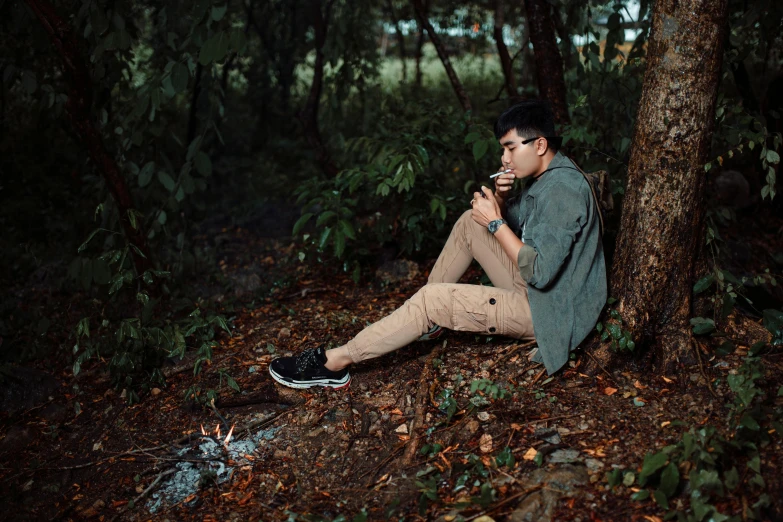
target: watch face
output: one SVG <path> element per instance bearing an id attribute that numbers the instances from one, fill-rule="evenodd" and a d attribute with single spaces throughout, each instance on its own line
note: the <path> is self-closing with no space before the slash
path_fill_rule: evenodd
<path id="1" fill-rule="evenodd" d="M 501 219 L 500 220 L 496 220 L 492 221 L 488 224 L 488 230 L 493 234 L 495 234 L 501 225 L 505 223 L 505 221 Z"/>

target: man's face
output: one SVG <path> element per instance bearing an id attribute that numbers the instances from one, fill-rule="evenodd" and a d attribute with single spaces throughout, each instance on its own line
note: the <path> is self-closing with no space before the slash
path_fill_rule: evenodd
<path id="1" fill-rule="evenodd" d="M 502 137 L 499 141 L 503 149 L 502 162 L 505 169 L 512 169 L 516 178 L 521 179 L 537 174 L 541 167 L 541 154 L 538 150 L 542 148 L 545 153 L 546 149 L 546 140 L 542 138 L 530 140 L 536 136 L 520 137 L 514 128 Z"/>

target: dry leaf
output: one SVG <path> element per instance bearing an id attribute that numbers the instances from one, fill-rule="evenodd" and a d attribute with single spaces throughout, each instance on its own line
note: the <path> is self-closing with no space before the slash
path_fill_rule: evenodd
<path id="1" fill-rule="evenodd" d="M 667 426 L 671 424 L 671 421 L 665 421 L 661 423 L 661 426 L 662 428 Z"/>
<path id="2" fill-rule="evenodd" d="M 636 380 L 634 383 L 634 387 L 641 390 L 645 389 L 649 386 L 642 385 L 639 380 Z"/>
<path id="3" fill-rule="evenodd" d="M 531 447 L 527 450 L 523 456 L 524 461 L 525 460 L 534 460 L 537 454 L 538 453 L 536 449 Z"/>
<path id="4" fill-rule="evenodd" d="M 611 396 L 611 395 L 615 394 L 618 390 L 618 389 L 610 387 L 606 387 L 603 391 L 605 395 Z"/>
<path id="5" fill-rule="evenodd" d="M 479 443 L 481 452 L 488 453 L 492 451 L 493 441 L 491 435 L 486 433 L 481 436 Z"/>
<path id="6" fill-rule="evenodd" d="M 675 381 L 672 379 L 667 378 L 666 376 L 662 376 L 663 380 L 667 383 L 671 383 Z"/>

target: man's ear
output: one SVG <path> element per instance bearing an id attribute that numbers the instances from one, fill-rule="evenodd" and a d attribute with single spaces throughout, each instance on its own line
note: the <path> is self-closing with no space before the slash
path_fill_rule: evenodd
<path id="1" fill-rule="evenodd" d="M 542 156 L 547 152 L 548 148 L 548 141 L 546 138 L 540 137 L 536 142 L 536 151 L 537 155 Z"/>

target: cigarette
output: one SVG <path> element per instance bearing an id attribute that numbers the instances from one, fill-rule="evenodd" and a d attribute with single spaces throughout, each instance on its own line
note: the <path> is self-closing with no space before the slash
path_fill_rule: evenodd
<path id="1" fill-rule="evenodd" d="M 501 175 L 506 173 L 511 172 L 512 169 L 508 169 L 501 172 L 498 172 L 494 174 L 489 176 L 490 179 L 493 179 Z"/>

